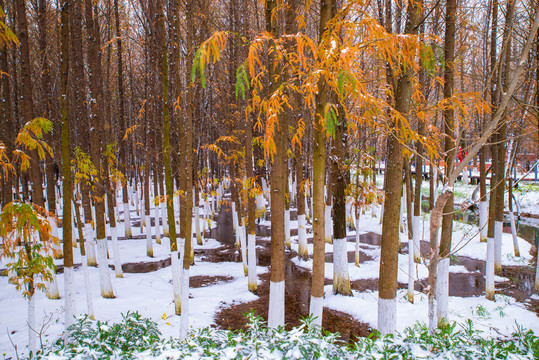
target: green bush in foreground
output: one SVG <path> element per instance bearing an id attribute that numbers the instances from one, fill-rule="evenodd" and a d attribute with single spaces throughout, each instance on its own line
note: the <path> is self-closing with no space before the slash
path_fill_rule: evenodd
<path id="1" fill-rule="evenodd" d="M 80 318 L 70 329 L 70 334 L 67 340 L 61 339 L 50 349 L 36 357 L 43 359 L 181 359 L 186 358 L 195 359 L 394 359 L 539 359 L 539 339 L 531 330 L 526 331 L 518 327 L 509 338 L 489 339 L 483 337 L 481 331 L 474 329 L 471 320 L 460 326 L 455 323 L 431 335 L 423 324 L 417 324 L 406 329 L 404 333 L 380 338 L 365 338 L 351 344 L 347 344 L 337 339 L 338 335 L 321 331 L 319 327 L 312 325 L 310 319 L 304 320 L 302 325 L 289 331 L 282 328 L 269 329 L 261 319 L 252 313 L 248 315 L 249 323 L 247 330 L 236 331 L 220 330 L 209 328 L 194 330 L 189 338 L 182 342 L 176 339 L 163 339 L 156 323 L 135 313 L 128 312 L 119 324 L 110 325 L 106 322 L 92 321 L 86 317 Z"/>

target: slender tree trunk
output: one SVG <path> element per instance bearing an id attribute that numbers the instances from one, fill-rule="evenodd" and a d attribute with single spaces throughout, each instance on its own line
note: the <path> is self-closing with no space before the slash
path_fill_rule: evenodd
<path id="1" fill-rule="evenodd" d="M 255 184 L 253 164 L 252 130 L 252 122 L 248 120 L 245 129 L 245 166 L 247 179 L 252 186 L 247 189 L 248 198 L 247 211 L 247 249 L 248 277 L 248 287 L 250 292 L 257 293 L 256 257 L 255 226 L 256 217 L 255 190 Z"/>
<path id="2" fill-rule="evenodd" d="M 123 68 L 123 41 L 121 31 L 121 25 L 120 21 L 118 0 L 114 0 L 114 5 L 115 27 L 117 51 L 118 91 L 118 114 L 120 125 L 120 135 L 123 136 L 127 129 L 127 125 L 125 113 L 125 94 Z M 129 184 L 127 170 L 127 141 L 120 136 L 119 143 L 120 148 L 119 155 L 119 171 L 124 175 L 126 180 L 122 185 L 122 199 L 124 215 L 125 238 L 132 238 L 132 233 L 130 216 L 129 195 Z"/>
<path id="3" fill-rule="evenodd" d="M 287 149 L 286 134 L 287 128 L 285 122 L 285 117 L 281 115 L 273 126 L 274 130 L 273 137 L 276 150 L 273 159 L 271 178 L 271 260 L 270 287 L 270 293 L 268 317 L 268 326 L 273 328 L 284 325 L 285 309 L 285 293 L 284 250 L 285 241 L 284 224 L 284 217 L 286 177 L 286 153 Z M 266 31 L 275 37 L 279 36 L 278 26 L 276 18 L 272 16 L 277 7 L 277 0 L 270 0 L 266 2 Z M 268 55 L 269 71 L 269 94 L 277 90 L 280 83 L 278 79 L 278 69 L 275 68 L 273 54 Z"/>
<path id="4" fill-rule="evenodd" d="M 503 223 L 504 217 L 506 169 L 505 163 L 506 147 L 506 137 L 508 116 L 506 112 L 499 122 L 497 161 L 497 175 L 496 202 L 495 245 L 495 258 L 494 260 L 495 272 L 501 275 L 502 267 L 501 261 L 502 257 L 502 241 Z M 503 44 L 504 48 L 501 54 L 502 60 L 498 71 L 502 71 L 502 76 L 498 77 L 501 81 L 496 88 L 496 92 L 506 92 L 510 81 L 511 51 L 511 41 L 513 21 L 515 6 L 515 0 L 509 0 L 506 4 L 506 15 L 503 36 Z M 501 97 L 501 94 L 496 97 Z"/>
<path id="5" fill-rule="evenodd" d="M 480 242 L 487 242 L 487 235 L 488 213 L 488 207 L 486 187 L 486 171 L 485 166 L 486 160 L 486 147 L 484 147 L 480 150 L 479 165 L 479 170 L 480 174 L 479 181 L 480 196 L 479 213 Z"/>
<path id="6" fill-rule="evenodd" d="M 333 256 L 333 293 L 349 296 L 352 296 L 348 267 L 348 257 L 346 233 L 346 199 L 345 195 L 346 183 L 346 172 L 343 168 L 346 157 L 345 149 L 346 145 L 344 109 L 339 108 L 339 124 L 336 126 L 331 161 L 332 178 L 334 182 L 333 187 L 333 232 L 334 238 L 333 243 L 334 247 Z"/>
<path id="7" fill-rule="evenodd" d="M 38 17 L 37 21 L 39 30 L 39 49 L 42 57 L 41 62 L 41 84 L 43 108 L 41 112 L 42 115 L 55 123 L 57 121 L 53 118 L 52 109 L 52 93 L 48 55 L 47 48 L 47 4 L 45 0 L 39 0 L 38 5 Z M 47 196 L 47 208 L 49 212 L 56 214 L 56 188 L 55 173 L 54 169 L 55 165 L 53 158 L 47 155 L 46 162 Z M 51 132 L 45 137 L 51 146 L 54 140 Z"/>
<path id="8" fill-rule="evenodd" d="M 440 261 L 438 265 L 437 286 L 436 293 L 438 326 L 441 327 L 448 324 L 449 261 L 449 256 L 451 249 L 453 214 L 454 202 L 452 193 L 451 193 L 443 209 L 441 241 L 440 242 Z M 444 52 L 445 61 L 444 78 L 444 98 L 447 102 L 453 96 L 455 65 L 455 41 L 456 19 L 456 0 L 448 0 L 446 3 L 446 21 Z M 445 107 L 444 112 L 445 144 L 445 161 L 446 165 L 445 174 L 447 178 L 449 174 L 453 169 L 456 157 L 455 128 L 454 111 L 452 107 Z"/>
<path id="9" fill-rule="evenodd" d="M 18 37 L 20 44 L 20 64 L 22 84 L 22 95 L 23 121 L 26 123 L 30 122 L 35 117 L 33 95 L 32 68 L 30 61 L 30 47 L 27 18 L 26 15 L 26 0 L 16 0 L 18 29 L 19 30 Z M 36 149 L 30 152 L 30 176 L 32 183 L 32 202 L 37 205 L 43 207 L 45 206 L 40 167 L 40 160 Z"/>
<path id="10" fill-rule="evenodd" d="M 325 254 L 325 201 L 324 196 L 325 174 L 325 159 L 326 135 L 324 127 L 325 121 L 325 109 L 327 102 L 327 88 L 326 79 L 322 73 L 318 81 L 318 92 L 315 99 L 316 105 L 314 123 L 313 166 L 313 222 L 313 259 L 312 282 L 310 306 L 309 314 L 314 317 L 313 323 L 321 326 L 322 322 L 323 310 Z M 322 40 L 322 35 L 326 31 L 328 23 L 331 18 L 331 10 L 333 6 L 333 0 L 322 0 L 320 7 L 319 38 L 319 46 Z"/>
<path id="11" fill-rule="evenodd" d="M 0 79 L 2 86 L 2 97 L 0 100 L 0 122 L 4 125 L 1 134 L 4 145 L 8 154 L 11 154 L 12 150 L 12 144 L 14 144 L 14 131 L 15 127 L 13 115 L 13 107 L 11 95 L 12 93 L 12 89 L 9 75 L 2 75 Z M 3 189 L 2 208 L 13 200 L 13 180 L 16 180 L 15 175 L 5 171 L 2 176 L 4 177 L 5 181 Z M 8 60 L 9 54 L 9 48 L 6 46 L 0 49 L 0 71 L 6 74 L 9 74 Z M 4 1 L 0 0 L 0 7 L 4 10 Z"/>
<path id="12" fill-rule="evenodd" d="M 71 218 L 72 192 L 73 194 L 70 161 L 70 136 L 69 109 L 67 99 L 67 88 L 69 72 L 69 43 L 68 39 L 69 17 L 68 9 L 70 5 L 69 0 L 62 0 L 61 5 L 61 92 L 60 100 L 61 108 L 62 133 L 61 146 L 62 151 L 63 203 L 63 241 L 64 263 L 65 299 L 65 327 L 67 332 L 68 327 L 74 323 L 75 308 L 74 293 L 75 289 L 73 259 L 72 226 Z"/>
<path id="13" fill-rule="evenodd" d="M 193 103 L 196 89 L 196 85 L 192 83 L 187 86 L 187 97 L 186 102 L 187 116 L 184 122 L 185 144 L 185 151 L 183 155 L 185 158 L 185 168 L 181 170 L 185 177 L 185 186 L 184 191 L 185 199 L 184 226 L 181 227 L 181 233 L 180 237 L 185 239 L 183 262 L 181 277 L 181 289 L 182 299 L 181 306 L 180 339 L 186 339 L 189 328 L 189 277 L 190 265 L 194 261 L 192 247 L 193 240 L 192 233 L 193 191 L 193 171 L 192 150 L 193 128 Z M 187 73 L 191 75 L 194 56 L 194 46 L 193 42 L 195 34 L 193 20 L 194 13 L 193 4 L 190 2 L 187 6 L 187 46 L 189 53 L 187 60 Z"/>
<path id="14" fill-rule="evenodd" d="M 72 203 L 74 208 L 77 225 L 81 257 L 85 287 L 87 307 L 88 308 L 87 313 L 90 319 L 95 319 L 95 315 L 93 305 L 93 300 L 92 296 L 91 285 L 88 268 L 87 259 L 86 246 L 83 223 L 81 219 L 80 208 L 79 209 L 80 204 L 78 199 L 74 199 Z"/>
<path id="15" fill-rule="evenodd" d="M 386 170 L 386 182 L 385 191 L 386 199 L 384 205 L 382 232 L 379 286 L 378 315 L 378 330 L 383 334 L 394 333 L 396 325 L 396 299 L 399 241 L 399 225 L 400 203 L 403 184 L 402 174 L 403 164 L 402 146 L 398 140 L 399 134 L 399 129 L 395 127 L 392 136 L 388 136 L 388 152 Z M 397 80 L 395 95 L 395 109 L 405 116 L 409 116 L 412 92 L 411 71 L 407 69 Z M 413 35 L 417 34 L 417 26 L 421 18 L 422 2 L 418 1 L 408 5 L 408 18 L 404 33 Z"/>
<path id="16" fill-rule="evenodd" d="M 298 219 L 298 256 L 304 261 L 308 260 L 308 251 L 307 240 L 305 206 L 305 189 L 303 171 L 303 152 L 297 145 L 295 150 L 296 178 L 297 176 L 296 185 L 297 211 Z"/>
<path id="17" fill-rule="evenodd" d="M 171 264 L 175 311 L 177 315 L 181 315 L 181 300 L 179 270 L 178 251 L 176 236 L 176 225 L 174 213 L 173 188 L 173 181 L 171 169 L 171 154 L 172 148 L 170 142 L 169 95 L 167 43 L 165 36 L 165 27 L 162 0 L 158 0 L 158 27 L 160 34 L 161 56 L 161 70 L 162 88 L 163 110 L 163 130 L 165 178 L 167 213 L 170 240 L 171 260 Z M 175 25 L 179 25 L 179 20 L 175 12 L 176 17 L 174 21 Z M 174 43 L 173 46 L 178 47 L 178 43 Z"/>
<path id="18" fill-rule="evenodd" d="M 86 26 L 88 30 L 89 42 L 89 50 L 88 58 L 90 73 L 90 95 L 96 101 L 92 103 L 90 136 L 91 158 L 94 165 L 99 172 L 96 182 L 93 184 L 95 189 L 94 193 L 96 217 L 95 219 L 101 286 L 101 295 L 105 298 L 114 298 L 114 293 L 110 277 L 107 256 L 107 245 L 105 215 L 105 189 L 102 168 L 102 161 L 103 153 L 101 143 L 101 133 L 104 120 L 103 114 L 105 103 L 103 88 L 103 80 L 101 62 L 101 46 L 99 24 L 94 13 L 93 3 L 87 1 L 85 4 Z M 76 7 L 82 6 L 81 0 L 74 0 L 80 4 Z"/>

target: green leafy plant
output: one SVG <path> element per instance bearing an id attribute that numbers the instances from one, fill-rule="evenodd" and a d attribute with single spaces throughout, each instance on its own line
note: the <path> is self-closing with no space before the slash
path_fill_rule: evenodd
<path id="1" fill-rule="evenodd" d="M 508 337 L 490 338 L 474 327 L 473 321 L 469 320 L 463 324 L 453 323 L 431 334 L 425 325 L 418 323 L 407 328 L 404 332 L 382 337 L 375 330 L 370 336 L 348 344 L 338 340 L 338 334 L 328 332 L 313 324 L 312 318 L 305 318 L 299 326 L 287 331 L 284 327 L 268 328 L 265 322 L 252 311 L 247 316 L 249 321 L 245 329 L 235 331 L 206 328 L 193 330 L 188 338 L 183 341 L 162 338 L 156 323 L 141 317 L 138 313 L 128 312 L 117 325 L 94 321 L 82 316 L 70 329 L 69 339 L 60 339 L 46 354 L 39 354 L 38 358 L 117 359 L 169 359 L 192 358 L 217 359 L 418 359 L 482 359 L 491 358 L 536 359 L 539 354 L 539 338 L 531 331 L 516 325 L 515 332 Z"/>

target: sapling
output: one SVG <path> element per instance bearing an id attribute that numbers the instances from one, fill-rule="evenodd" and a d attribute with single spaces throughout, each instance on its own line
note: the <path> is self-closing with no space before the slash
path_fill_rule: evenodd
<path id="1" fill-rule="evenodd" d="M 4 238 L 1 245 L 0 260 L 3 260 L 10 276 L 10 280 L 28 301 L 28 347 L 31 352 L 36 352 L 35 309 L 34 295 L 36 290 L 46 291 L 45 284 L 52 280 L 55 269 L 52 256 L 53 248 L 58 245 L 59 239 L 51 236 L 51 226 L 47 217 L 45 209 L 33 204 L 11 202 L 5 206 L 0 215 L 0 237 Z"/>

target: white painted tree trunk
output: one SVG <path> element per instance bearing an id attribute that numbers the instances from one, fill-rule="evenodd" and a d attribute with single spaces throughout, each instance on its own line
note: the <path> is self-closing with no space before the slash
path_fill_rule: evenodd
<path id="1" fill-rule="evenodd" d="M 437 321 L 438 327 L 448 324 L 448 314 L 449 310 L 448 306 L 448 302 L 449 294 L 448 296 L 449 286 L 449 271 L 450 259 L 446 258 L 442 259 L 438 262 L 436 283 L 437 315 Z"/>
<path id="2" fill-rule="evenodd" d="M 510 216 L 511 230 L 514 248 L 514 253 L 516 257 L 520 257 L 520 253 L 517 235 L 516 231 L 516 227 L 514 217 L 514 215 L 512 211 L 510 211 L 509 216 Z"/>
<path id="3" fill-rule="evenodd" d="M 82 255 L 82 266 L 84 279 L 86 296 L 87 308 L 87 312 L 90 319 L 95 319 L 95 315 L 94 311 L 93 304 L 92 294 L 88 268 L 87 263 L 87 259 L 86 255 Z"/>
<path id="4" fill-rule="evenodd" d="M 285 306 L 284 302 L 285 296 L 285 280 L 277 282 L 270 281 L 269 305 L 268 316 L 268 327 L 273 328 L 280 326 L 284 326 L 284 314 Z"/>
<path id="5" fill-rule="evenodd" d="M 262 186 L 263 193 L 267 200 L 269 201 L 269 196 L 268 198 L 269 191 L 269 187 L 268 189 L 267 183 L 265 178 L 261 178 Z"/>
<path id="6" fill-rule="evenodd" d="M 334 239 L 333 248 L 333 292 L 336 294 L 351 294 L 350 277 L 349 279 L 348 263 L 347 248 L 346 237 L 341 239 Z"/>
<path id="7" fill-rule="evenodd" d="M 311 296 L 309 313 L 313 319 L 313 324 L 316 325 L 321 326 L 322 324 L 323 310 L 323 297 L 317 297 Z"/>
<path id="8" fill-rule="evenodd" d="M 205 219 L 204 224 L 205 228 L 207 225 L 209 228 L 209 224 L 208 223 L 210 219 L 210 210 L 209 205 L 207 201 L 205 201 L 204 206 L 204 217 Z"/>
<path id="9" fill-rule="evenodd" d="M 414 289 L 416 274 L 416 270 L 414 258 L 414 241 L 409 239 L 408 254 L 409 261 L 408 272 L 408 283 L 407 298 L 410 303 L 414 303 Z M 415 236 L 415 228 L 413 233 Z"/>
<path id="10" fill-rule="evenodd" d="M 46 297 L 52 300 L 60 299 L 60 296 L 58 286 L 57 276 L 55 272 L 53 272 L 51 282 L 46 283 Z"/>
<path id="11" fill-rule="evenodd" d="M 175 309 L 175 315 L 181 315 L 181 299 L 180 276 L 180 272 L 178 254 L 178 250 L 173 250 L 175 251 L 171 251 L 171 265 L 172 277 L 173 293 L 173 297 Z"/>
<path id="12" fill-rule="evenodd" d="M 245 230 L 245 225 L 242 225 L 237 228 L 239 235 L 241 251 L 241 255 L 244 272 L 244 276 L 248 276 L 247 252 L 247 246 L 246 242 L 247 242 Z"/>
<path id="13" fill-rule="evenodd" d="M 428 325 L 429 333 L 433 334 L 437 326 L 437 299 L 433 296 L 429 296 L 428 299 L 428 319 L 429 323 Z"/>
<path id="14" fill-rule="evenodd" d="M 288 187 L 290 197 L 290 201 L 291 203 L 295 203 L 296 195 L 295 188 L 296 190 L 295 181 L 291 176 L 289 176 Z"/>
<path id="15" fill-rule="evenodd" d="M 189 330 L 189 280 L 190 278 L 189 269 L 182 268 L 181 279 L 181 301 L 182 307 L 181 305 L 180 328 L 180 340 L 186 340 Z"/>
<path id="16" fill-rule="evenodd" d="M 152 233 L 151 220 L 149 216 L 146 228 L 146 244 L 147 256 L 149 257 L 153 257 L 153 248 Z"/>
<path id="17" fill-rule="evenodd" d="M 33 296 L 28 299 L 28 325 L 27 323 L 28 331 L 28 345 L 29 351 L 35 354 L 36 350 L 36 331 L 35 308 L 35 296 Z"/>
<path id="18" fill-rule="evenodd" d="M 465 167 L 462 172 L 462 180 L 465 185 L 469 185 L 470 180 L 469 182 L 468 168 L 466 167 Z"/>
<path id="19" fill-rule="evenodd" d="M 360 242 L 359 225 L 360 218 L 356 218 L 355 221 L 355 227 L 356 231 L 355 238 L 355 264 L 358 268 L 360 263 L 359 255 L 359 251 L 360 245 L 359 247 Z"/>
<path id="20" fill-rule="evenodd" d="M 109 273 L 109 267 L 107 257 L 107 242 L 106 238 L 104 239 L 97 239 L 97 249 L 99 261 L 100 286 L 101 290 L 101 296 L 104 298 L 114 298 L 114 293 Z"/>
<path id="21" fill-rule="evenodd" d="M 487 253 L 485 273 L 486 281 L 485 285 L 486 297 L 490 300 L 494 300 L 495 287 L 494 280 L 494 238 L 489 237 L 487 240 Z"/>
<path id="22" fill-rule="evenodd" d="M 413 241 L 408 245 L 411 245 L 411 249 L 409 246 L 409 250 L 413 255 L 413 263 L 420 263 L 421 255 L 420 248 L 420 244 L 422 236 L 422 224 L 420 216 L 412 216 L 412 231 Z"/>
<path id="23" fill-rule="evenodd" d="M 56 221 L 51 217 L 47 217 L 47 219 L 50 225 L 51 230 L 51 234 L 54 238 L 58 238 L 59 240 L 59 233 Z M 53 257 L 56 259 L 61 259 L 63 256 L 63 250 L 61 244 L 57 245 L 53 245 L 52 247 L 53 253 Z"/>
<path id="24" fill-rule="evenodd" d="M 95 232 L 90 223 L 84 223 L 84 233 L 86 250 L 88 263 L 88 267 L 89 266 L 97 267 L 96 250 Z"/>
<path id="25" fill-rule="evenodd" d="M 332 240 L 333 230 L 333 224 L 331 216 L 331 212 L 332 208 L 330 205 L 326 205 L 325 208 L 324 216 L 325 220 L 325 242 L 331 244 L 333 239 Z"/>
<path id="26" fill-rule="evenodd" d="M 285 247 L 286 249 L 290 249 L 291 247 L 291 241 L 290 216 L 290 212 L 289 208 L 287 211 L 285 208 L 285 217 L 284 215 L 285 221 Z"/>
<path id="27" fill-rule="evenodd" d="M 233 231 L 236 233 L 237 232 L 238 222 L 238 215 L 236 211 L 236 204 L 233 200 L 231 207 L 232 206 L 233 227 Z M 238 240 L 237 241 L 238 243 Z"/>
<path id="28" fill-rule="evenodd" d="M 132 231 L 131 222 L 130 209 L 129 200 L 125 203 L 123 203 L 124 215 L 124 221 L 125 235 L 126 239 L 128 239 L 132 238 Z"/>
<path id="29" fill-rule="evenodd" d="M 140 187 L 137 183 L 136 196 L 136 201 L 137 211 L 137 215 L 140 214 L 141 218 L 144 217 L 143 202 L 141 196 L 142 193 L 141 188 L 142 184 Z M 141 220 L 141 226 L 143 225 Z"/>
<path id="30" fill-rule="evenodd" d="M 394 333 L 396 328 L 396 299 L 384 299 L 380 297 L 378 299 L 378 325 L 377 327 L 382 336 L 385 335 Z"/>
<path id="31" fill-rule="evenodd" d="M 488 202 L 486 201 L 480 201 L 479 208 L 479 222 L 480 236 L 480 240 L 481 242 L 485 242 L 487 241 L 488 219 Z"/>
<path id="32" fill-rule="evenodd" d="M 169 237 L 170 236 L 169 231 L 169 227 L 168 223 L 167 212 L 165 208 L 165 202 L 163 201 L 161 201 L 159 205 L 162 218 L 163 230 L 163 234 L 165 237 Z"/>
<path id="33" fill-rule="evenodd" d="M 403 195 L 401 196 L 400 209 L 399 225 L 399 229 L 401 233 L 404 233 L 406 228 L 406 203 L 405 188 L 403 191 Z"/>
<path id="34" fill-rule="evenodd" d="M 311 213 L 309 205 L 308 197 L 307 194 L 304 198 L 305 204 L 305 218 L 307 222 L 310 222 L 310 215 Z"/>
<path id="35" fill-rule="evenodd" d="M 256 293 L 257 289 L 257 274 L 256 267 L 257 263 L 256 254 L 256 239 L 254 234 L 248 234 L 248 253 L 247 251 L 248 259 L 248 288 L 250 292 Z"/>
<path id="36" fill-rule="evenodd" d="M 64 273 L 65 295 L 65 328 L 67 334 L 67 328 L 72 325 L 75 321 L 76 308 L 75 304 L 75 292 L 74 267 L 64 267 Z"/>
<path id="37" fill-rule="evenodd" d="M 308 248 L 306 228 L 306 218 L 305 214 L 303 214 L 298 216 L 298 253 L 300 258 L 304 260 L 308 260 Z"/>
<path id="38" fill-rule="evenodd" d="M 241 252 L 241 227 L 238 223 L 235 229 L 235 233 L 236 245 L 237 250 Z"/>
<path id="39" fill-rule="evenodd" d="M 195 230 L 196 240 L 198 245 L 203 245 L 201 232 L 200 223 L 200 209 L 198 203 L 198 201 L 196 205 L 195 203 Z"/>
<path id="40" fill-rule="evenodd" d="M 117 278 L 123 278 L 123 274 L 121 258 L 119 245 L 118 240 L 117 229 L 116 227 L 112 227 L 110 228 L 111 232 L 112 242 L 114 261 L 115 269 L 115 273 Z"/>
<path id="41" fill-rule="evenodd" d="M 161 222 L 160 209 L 159 204 L 158 204 L 154 206 L 154 213 L 155 225 L 154 223 L 156 238 L 156 242 L 157 244 L 161 244 L 161 229 L 160 220 Z"/>
<path id="42" fill-rule="evenodd" d="M 433 193 L 434 195 L 434 202 L 435 204 L 438 197 L 438 167 L 434 167 L 433 172 L 434 191 Z"/>
<path id="43" fill-rule="evenodd" d="M 97 220 L 95 207 L 93 206 L 91 206 L 92 217 L 94 224 L 97 224 Z"/>
<path id="44" fill-rule="evenodd" d="M 257 213 L 257 217 L 260 218 L 265 216 L 266 212 L 265 203 L 265 199 L 263 194 L 258 194 L 256 199 Z"/>
<path id="45" fill-rule="evenodd" d="M 502 245 L 503 227 L 503 223 L 498 221 L 495 221 L 495 230 L 494 257 L 494 264 L 495 272 L 501 272 L 502 266 L 501 262 L 502 254 Z"/>

